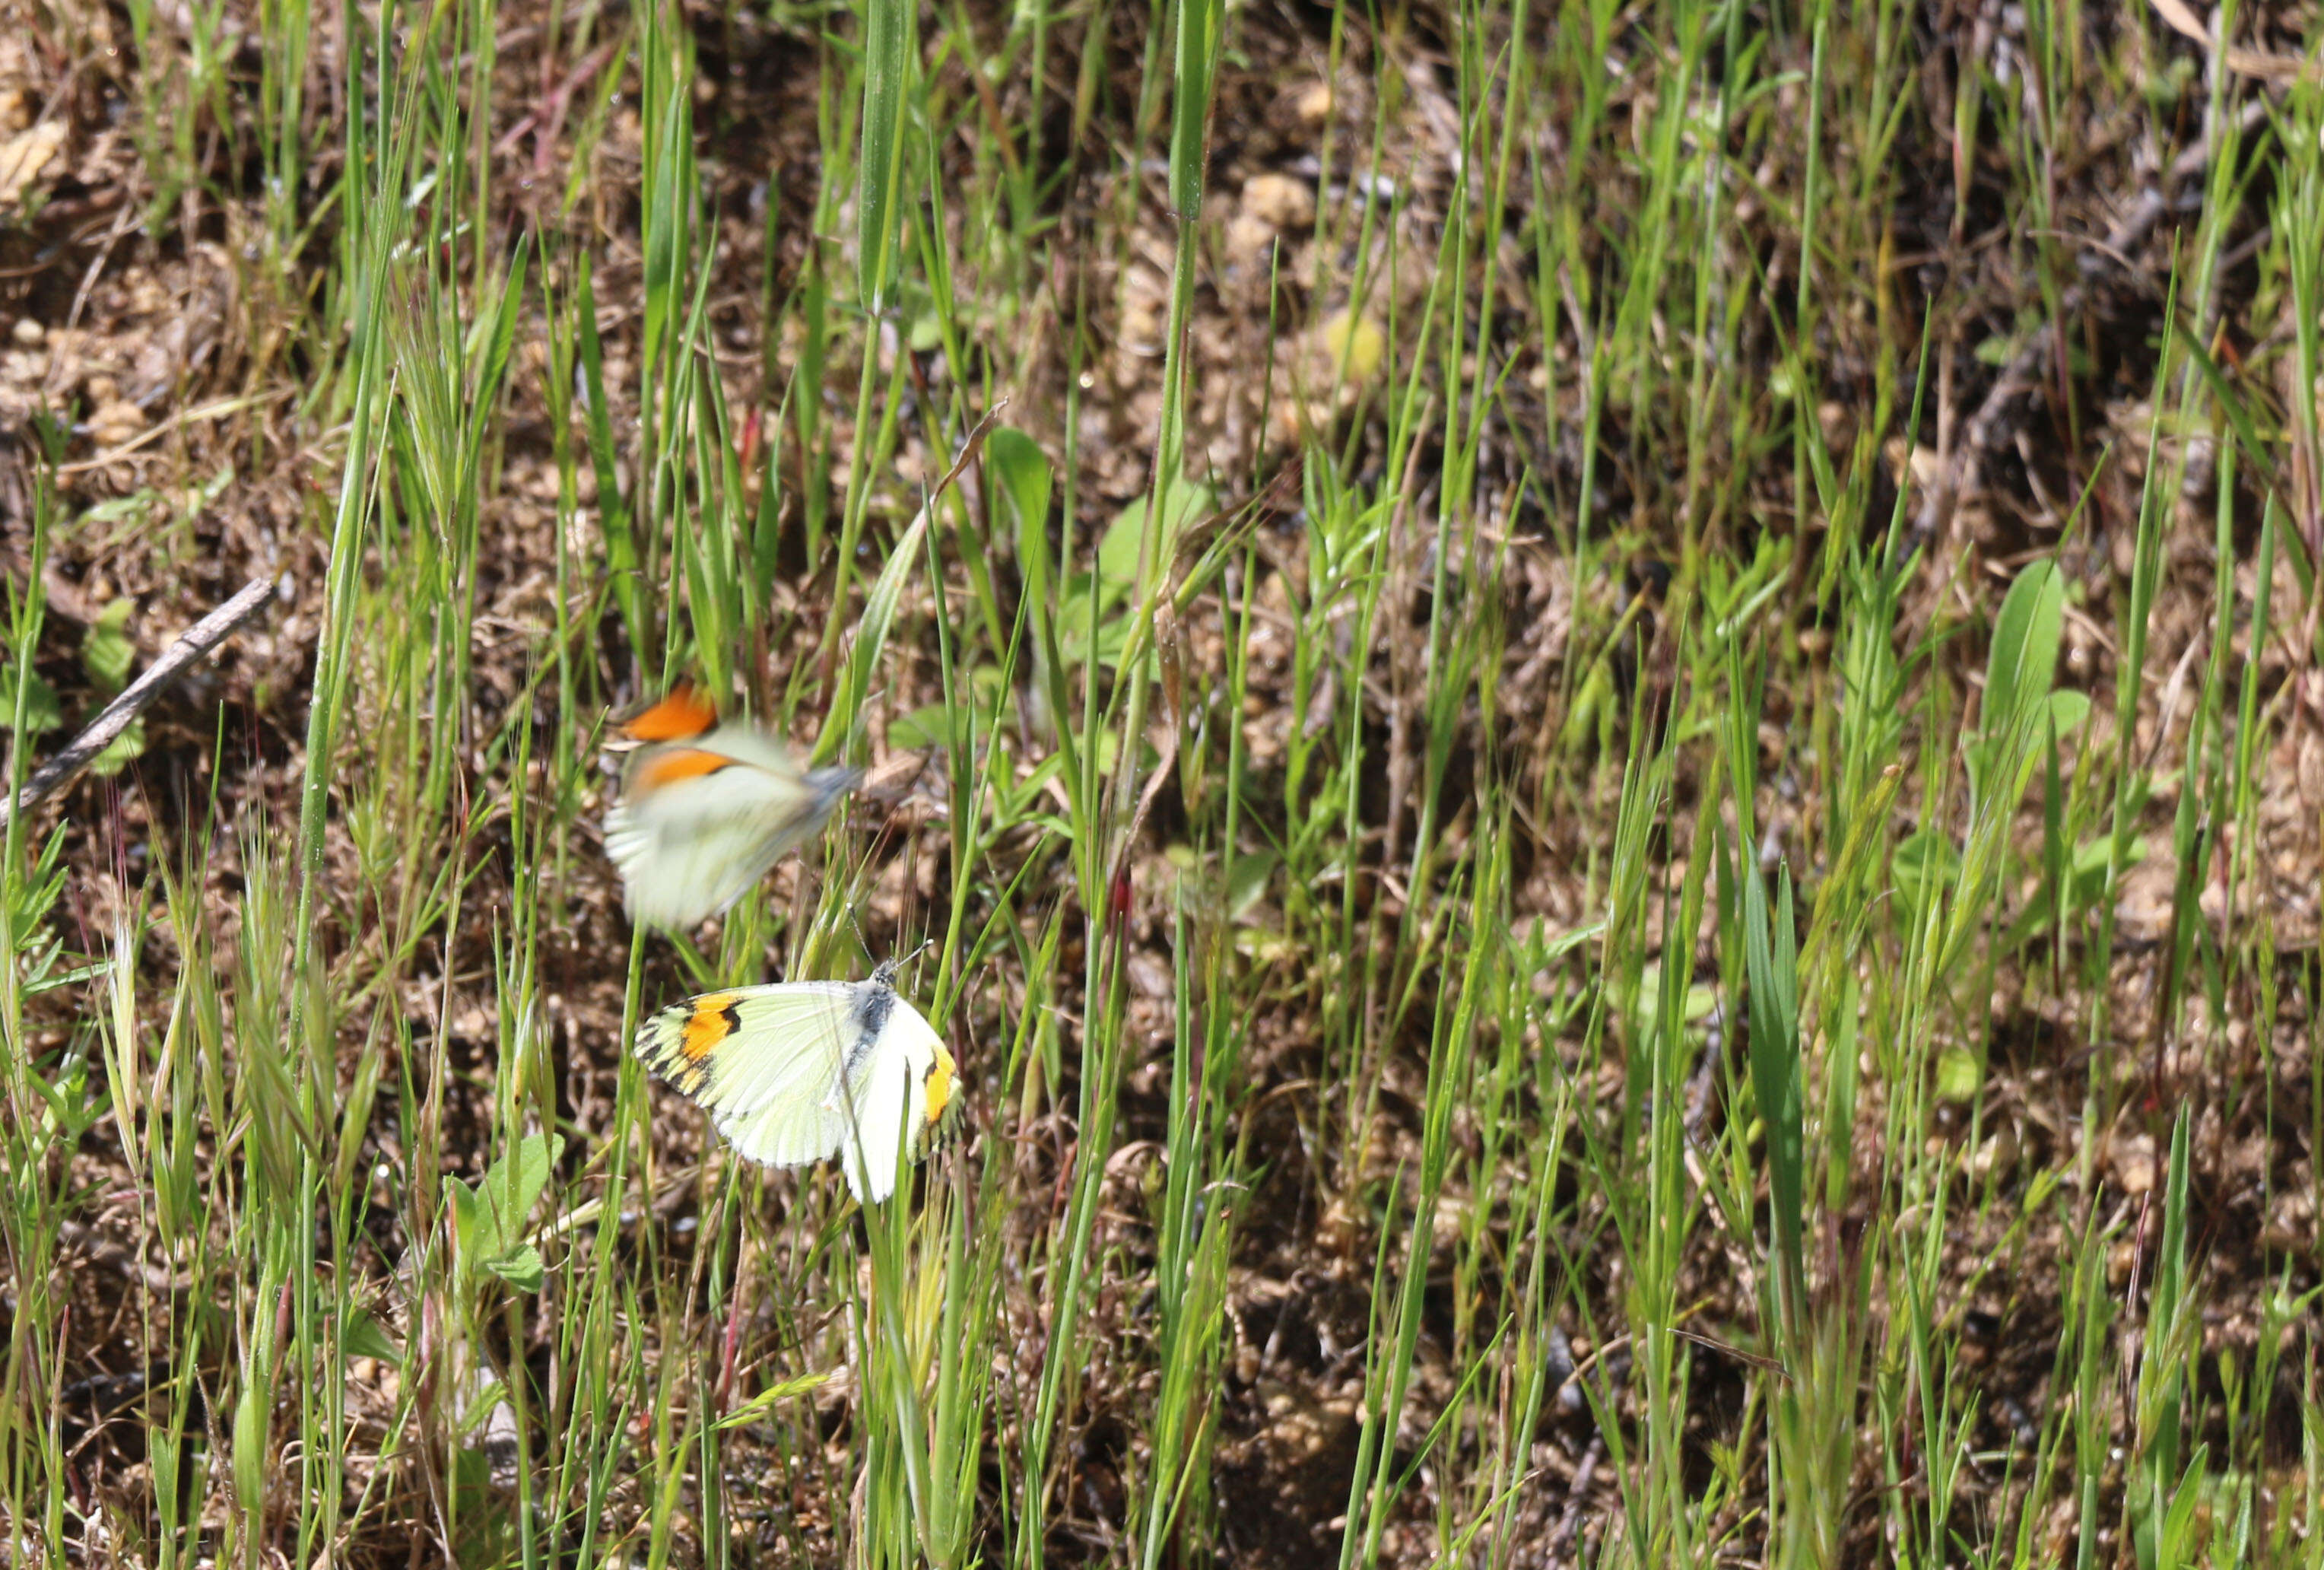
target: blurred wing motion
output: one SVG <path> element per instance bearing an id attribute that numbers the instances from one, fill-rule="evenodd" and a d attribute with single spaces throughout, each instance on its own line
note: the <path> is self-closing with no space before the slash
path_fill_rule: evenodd
<path id="1" fill-rule="evenodd" d="M 887 965 L 863 984 L 815 982 L 753 986 L 706 994 L 660 1011 L 640 1029 L 634 1051 L 649 1068 L 705 1110 L 722 1136 L 750 1160 L 791 1168 L 841 1154 L 850 1189 L 859 1200 L 884 1201 L 893 1193 L 902 1156 L 917 1158 L 954 1100 L 955 1060 L 923 1016 L 894 992 Z"/>
<path id="2" fill-rule="evenodd" d="M 624 771 L 621 799 L 604 820 L 605 848 L 624 879 L 625 906 L 632 920 L 683 929 L 728 908 L 786 853 L 818 829 L 838 800 L 860 780 L 860 771 L 840 768 L 802 771 L 782 743 L 744 723 L 719 723 L 714 706 L 695 689 L 683 686 L 622 726 L 622 736 L 638 748 Z"/>

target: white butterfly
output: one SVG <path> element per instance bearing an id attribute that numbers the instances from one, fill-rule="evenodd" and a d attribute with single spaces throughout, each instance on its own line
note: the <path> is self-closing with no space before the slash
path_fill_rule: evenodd
<path id="1" fill-rule="evenodd" d="M 623 738 L 639 747 L 624 769 L 621 798 L 604 819 L 604 847 L 623 878 L 626 910 L 633 921 L 684 929 L 730 907 L 787 852 L 816 831 L 839 799 L 861 780 L 861 771 L 844 767 L 802 771 L 782 742 L 744 723 L 719 723 L 715 707 L 696 688 L 683 686 L 620 727 Z"/>
<path id="2" fill-rule="evenodd" d="M 917 1159 L 955 1101 L 956 1062 L 927 1019 L 893 990 L 893 962 L 881 965 L 865 983 L 806 982 L 743 987 L 700 995 L 660 1011 L 640 1028 L 633 1049 L 649 1068 L 708 1113 L 715 1127 L 742 1156 L 764 1164 L 793 1168 L 840 1154 L 849 1187 L 859 1200 L 884 1201 L 892 1194 L 903 1159 Z"/>

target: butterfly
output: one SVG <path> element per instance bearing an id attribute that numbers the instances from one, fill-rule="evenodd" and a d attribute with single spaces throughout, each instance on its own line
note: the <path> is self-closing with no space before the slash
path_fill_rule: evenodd
<path id="1" fill-rule="evenodd" d="M 814 981 L 742 987 L 697 996 L 660 1011 L 640 1028 L 632 1049 L 650 1070 L 706 1112 L 719 1132 L 742 1156 L 762 1164 L 794 1168 L 839 1154 L 850 1189 L 859 1200 L 885 1201 L 893 1192 L 902 1158 L 917 1159 L 956 1103 L 956 1061 L 926 1018 L 894 990 L 892 961 L 880 965 L 864 983 Z"/>
<path id="2" fill-rule="evenodd" d="M 632 921 L 684 929 L 729 908 L 784 854 L 817 830 L 839 799 L 861 780 L 861 770 L 841 767 L 803 771 L 781 741 L 744 722 L 720 722 L 715 706 L 698 688 L 683 685 L 619 727 L 622 739 L 635 750 L 623 772 L 620 799 L 604 819 L 604 847 L 623 879 L 626 909 Z"/>

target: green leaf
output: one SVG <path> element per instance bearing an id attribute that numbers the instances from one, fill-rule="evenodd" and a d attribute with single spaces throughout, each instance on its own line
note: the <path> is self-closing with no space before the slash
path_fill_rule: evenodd
<path id="1" fill-rule="evenodd" d="M 2054 563 L 2046 559 L 2030 564 L 2014 582 L 1996 621 L 1977 742 L 1970 753 L 1972 772 L 1978 790 L 2013 803 L 2030 780 L 2037 722 L 2051 697 L 2062 629 L 2065 586 Z"/>
<path id="2" fill-rule="evenodd" d="M 494 1274 L 521 1290 L 530 1292 L 540 1291 L 545 1278 L 545 1263 L 537 1250 L 529 1245 L 523 1245 L 503 1257 L 488 1262 L 488 1268 Z"/>
<path id="3" fill-rule="evenodd" d="M 483 361 L 470 401 L 478 410 L 496 404 L 511 358 L 517 324 L 521 315 L 530 266 L 530 236 L 521 236 L 485 343 Z M 469 450 L 463 455 L 465 472 L 473 479 L 493 422 L 481 417 L 473 422 L 469 437 Z"/>
<path id="4" fill-rule="evenodd" d="M 264 1500 L 268 1470 L 269 1420 L 274 1392 L 267 1381 L 255 1376 L 247 1358 L 242 1370 L 242 1385 L 235 1399 L 232 1430 L 231 1461 L 236 1497 L 246 1508 L 254 1508 Z"/>
<path id="5" fill-rule="evenodd" d="M 929 522 L 930 512 L 924 507 L 897 542 L 867 596 L 849 659 L 843 695 L 818 740 L 812 760 L 819 765 L 834 760 L 857 719 L 888 636 L 906 579 L 919 560 Z"/>
<path id="6" fill-rule="evenodd" d="M 2051 688 L 2062 627 L 2063 582 L 2053 562 L 2044 559 L 2029 564 L 2014 582 L 1997 619 L 1990 655 L 1982 729 L 1992 734 L 1997 723 L 2013 721 L 2022 709 L 2046 697 Z"/>
<path id="7" fill-rule="evenodd" d="M 373 1316 L 358 1308 L 348 1315 L 343 1324 L 340 1339 L 340 1349 L 343 1358 L 367 1357 L 383 1361 L 399 1361 L 402 1353 Z"/>
<path id="8" fill-rule="evenodd" d="M 1907 905 L 1916 910 L 1923 908 L 1929 900 L 1945 892 L 1958 879 L 1961 867 L 1961 855 L 1950 839 L 1939 831 L 1923 830 L 1906 838 L 1892 854 L 1892 874 Z"/>
<path id="9" fill-rule="evenodd" d="M 1233 858 L 1229 869 L 1227 882 L 1227 901 L 1229 920 L 1240 920 L 1263 897 L 1280 858 L 1275 852 L 1269 850 L 1239 855 Z"/>
<path id="10" fill-rule="evenodd" d="M 876 313 L 888 303 L 895 271 L 903 208 L 902 189 L 909 104 L 916 64 L 917 0 L 871 0 L 863 12 L 864 77 L 857 196 L 858 300 L 866 310 Z"/>
<path id="11" fill-rule="evenodd" d="M 112 498 L 91 506 L 79 514 L 76 526 L 80 528 L 130 521 L 141 525 L 148 521 L 156 508 L 164 499 L 159 491 L 147 487 L 125 496 Z"/>
<path id="12" fill-rule="evenodd" d="M 1747 864 L 1743 880 L 1750 1069 L 1758 1113 L 1766 1130 L 1766 1151 L 1775 1244 L 1781 1254 L 1793 1255 L 1801 1242 L 1804 1163 L 1803 1098 L 1801 1091 L 1796 931 L 1792 889 L 1787 869 L 1779 873 L 1777 904 L 1771 919 L 1764 881 L 1756 864 Z M 1796 1281 L 1802 1267 L 1796 1256 L 1785 1258 L 1786 1279 Z"/>
<path id="13" fill-rule="evenodd" d="M 463 1181 L 456 1178 L 448 1180 L 454 1213 L 456 1247 L 461 1261 L 471 1261 L 496 1253 L 497 1235 L 483 1231 L 489 1223 L 489 1218 L 475 1193 Z"/>
<path id="14" fill-rule="evenodd" d="M 84 633 L 79 653 L 85 670 L 109 698 L 125 687 L 135 655 L 135 644 L 124 629 L 135 607 L 133 598 L 124 596 L 110 602 Z"/>
<path id="15" fill-rule="evenodd" d="M 1046 568 L 1047 560 L 1046 527 L 1053 483 L 1052 468 L 1045 454 L 1030 436 L 1011 427 L 999 427 L 987 435 L 984 450 L 987 466 L 1000 482 L 1001 494 L 1013 512 L 1020 560 L 1034 552 Z"/>
<path id="16" fill-rule="evenodd" d="M 59 696 L 35 671 L 24 671 L 24 730 L 35 734 L 57 728 L 64 723 Z M 12 663 L 0 667 L 0 716 L 14 716 L 17 668 Z"/>
<path id="17" fill-rule="evenodd" d="M 547 1185 L 551 1169 L 564 1146 L 562 1135 L 531 1135 L 521 1140 L 493 1164 L 477 1188 L 454 1178 L 449 1186 L 454 1206 L 456 1245 L 472 1285 L 477 1280 L 476 1270 L 489 1271 L 527 1290 L 538 1290 L 542 1267 L 537 1252 L 521 1242 L 526 1220 Z"/>
<path id="18" fill-rule="evenodd" d="M 691 209 L 695 181 L 692 107 L 684 50 L 659 26 L 663 14 L 654 7 L 655 21 L 640 47 L 643 143 L 641 195 L 644 360 L 651 377 L 661 368 L 683 297 L 684 278 L 692 250 Z"/>
<path id="19" fill-rule="evenodd" d="M 1071 707 L 1058 633 L 1059 606 L 1056 573 L 1047 530 L 1054 474 L 1046 454 L 1029 436 L 1010 427 L 992 431 L 984 447 L 987 468 L 1013 518 L 1013 535 L 1022 581 L 1023 606 L 1028 631 L 1031 672 L 1026 714 L 1035 736 L 1055 740 L 1066 758 L 1071 780 L 1080 779 L 1078 751 L 1070 721 Z"/>
<path id="20" fill-rule="evenodd" d="M 134 719 L 89 762 L 89 771 L 100 777 L 111 777 L 143 753 L 146 746 L 146 736 L 142 719 Z"/>
<path id="21" fill-rule="evenodd" d="M 1215 509 L 1215 496 L 1208 486 L 1177 478 L 1167 485 L 1160 509 L 1152 509 L 1149 495 L 1141 495 L 1123 508 L 1109 525 L 1100 543 L 1097 564 L 1101 583 L 1101 609 L 1113 602 L 1136 584 L 1141 545 L 1150 510 L 1158 532 L 1152 559 L 1157 565 L 1167 562 L 1171 549 L 1184 527 Z"/>
<path id="22" fill-rule="evenodd" d="M 944 743 L 950 736 L 950 707 L 943 703 L 920 706 L 890 722 L 888 730 L 888 743 L 891 749 L 909 751 L 931 748 Z"/>
<path id="23" fill-rule="evenodd" d="M 2176 1488 L 2166 1495 L 2171 1500 L 2162 1527 L 2162 1547 L 2157 1562 L 2166 1564 L 2195 1564 L 2193 1528 L 2197 1507 L 2209 1502 L 2207 1483 L 2209 1445 L 2199 1445 Z"/>
<path id="24" fill-rule="evenodd" d="M 1178 214 L 1192 216 L 1201 212 L 1208 145 L 1207 132 L 1222 40 L 1224 5 L 1218 0 L 1186 0 L 1177 7 L 1169 182 L 1172 207 Z"/>
<path id="25" fill-rule="evenodd" d="M 1128 642 L 1130 617 L 1117 614 L 1106 615 L 1098 623 L 1093 639 L 1086 634 L 1088 630 L 1078 617 L 1068 617 L 1061 645 L 1061 658 L 1073 666 L 1102 665 L 1110 667 L 1118 663 Z M 1086 575 L 1076 575 L 1074 598 L 1088 580 Z M 1101 595 L 1101 606 L 1110 598 L 1118 597 Z"/>
<path id="26" fill-rule="evenodd" d="M 1940 1099 L 1955 1104 L 1968 1103 L 1977 1095 L 1981 1083 L 1981 1072 L 1974 1053 L 1960 1046 L 1951 1046 L 1940 1052 L 1935 1073 L 1935 1091 Z"/>
<path id="27" fill-rule="evenodd" d="M 2007 932 L 2004 946 L 2013 947 L 2051 925 L 2055 918 L 2052 884 L 2062 882 L 2070 913 L 2088 909 L 2102 896 L 2107 884 L 2112 845 L 2111 836 L 2099 836 L 2083 843 L 2069 856 L 2061 855 L 2061 867 L 2054 870 L 2052 878 L 2041 888 Z M 2125 850 L 2121 864 L 2125 871 L 2144 862 L 2149 851 L 2144 837 L 2134 839 Z"/>
<path id="28" fill-rule="evenodd" d="M 521 1139 L 513 1148 L 504 1152 L 486 1175 L 481 1197 L 493 1210 L 503 1238 L 513 1238 L 546 1188 L 552 1165 L 561 1153 L 565 1142 L 561 1135 L 536 1134 Z"/>

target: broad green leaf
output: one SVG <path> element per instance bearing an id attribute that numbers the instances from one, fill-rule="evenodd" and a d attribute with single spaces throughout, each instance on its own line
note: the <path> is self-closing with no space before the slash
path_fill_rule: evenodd
<path id="1" fill-rule="evenodd" d="M 1047 559 L 1046 525 L 1054 478 L 1047 456 L 1030 436 L 1011 427 L 998 427 L 986 437 L 984 454 L 989 471 L 1001 482 L 1001 492 L 1014 513 L 1020 561 L 1038 539 L 1038 556 L 1045 566 Z"/>
<path id="2" fill-rule="evenodd" d="M 489 1271 L 529 1290 L 536 1288 L 541 1265 L 536 1253 L 521 1242 L 526 1220 L 547 1185 L 553 1164 L 563 1150 L 563 1136 L 537 1134 L 524 1138 L 495 1161 L 476 1188 L 455 1178 L 449 1186 L 454 1206 L 456 1243 L 472 1285 L 477 1279 L 473 1271 Z"/>
<path id="3" fill-rule="evenodd" d="M 24 729 L 35 734 L 60 727 L 63 723 L 60 703 L 56 692 L 35 671 L 24 671 Z M 0 723 L 6 723 L 14 715 L 18 670 L 12 664 L 0 666 Z"/>
<path id="4" fill-rule="evenodd" d="M 1988 738 L 1999 734 L 1998 726 L 2015 722 L 2024 708 L 2046 697 L 2051 688 L 2062 627 L 2063 582 L 2053 562 L 2044 559 L 2029 564 L 2013 583 L 1997 619 L 1989 658 L 1981 729 Z"/>
<path id="5" fill-rule="evenodd" d="M 501 1237 L 513 1240 L 546 1187 L 553 1164 L 561 1154 L 564 1143 L 562 1135 L 537 1134 L 523 1138 L 500 1158 L 486 1175 L 481 1197 L 493 1210 Z"/>
<path id="6" fill-rule="evenodd" d="M 1935 1070 L 1935 1093 L 1941 1100 L 1959 1104 L 1972 1100 L 1978 1093 L 1981 1083 L 1981 1073 L 1975 1055 L 1960 1046 L 1950 1046 L 1940 1053 Z"/>
<path id="7" fill-rule="evenodd" d="M 135 644 L 125 630 L 135 607 L 133 600 L 125 596 L 109 602 L 83 634 L 80 649 L 81 663 L 94 682 L 109 697 L 119 692 L 126 685 L 135 655 Z"/>
<path id="8" fill-rule="evenodd" d="M 448 1190 L 453 1205 L 455 1227 L 455 1242 L 460 1260 L 465 1262 L 475 1262 L 482 1254 L 498 1252 L 486 1245 L 497 1242 L 497 1238 L 484 1232 L 489 1219 L 475 1194 L 462 1179 L 448 1178 Z"/>
<path id="9" fill-rule="evenodd" d="M 1950 838 L 1937 830 L 1923 830 L 1906 838 L 1893 853 L 1892 872 L 1898 890 L 1909 907 L 1923 908 L 1930 900 L 1948 891 L 1958 879 L 1962 865 L 1960 853 Z"/>
<path id="10" fill-rule="evenodd" d="M 1150 509 L 1158 533 L 1152 559 L 1158 566 L 1167 562 L 1176 540 L 1185 527 L 1215 509 L 1215 496 L 1207 485 L 1181 479 L 1167 485 L 1160 509 L 1151 509 L 1148 495 L 1142 495 L 1124 507 L 1111 522 L 1102 539 L 1098 554 L 1102 608 L 1111 604 L 1135 585 L 1140 557 L 1140 548 Z"/>
<path id="11" fill-rule="evenodd" d="M 344 1322 L 340 1337 L 340 1353 L 345 1357 L 366 1357 L 385 1361 L 398 1361 L 401 1355 L 401 1350 L 372 1315 L 358 1308 L 350 1313 Z"/>
<path id="12" fill-rule="evenodd" d="M 1230 865 L 1227 881 L 1227 901 L 1229 920 L 1240 920 L 1263 897 L 1280 858 L 1275 852 L 1268 850 L 1235 856 Z"/>
<path id="13" fill-rule="evenodd" d="M 545 1280 L 545 1264 L 538 1251 L 530 1245 L 522 1245 L 501 1258 L 488 1262 L 488 1268 L 497 1276 L 523 1291 L 538 1292 Z"/>
<path id="14" fill-rule="evenodd" d="M 1054 475 L 1046 455 L 1028 435 L 1011 428 L 1001 428 L 987 437 L 984 462 L 1010 513 L 1021 577 L 1032 672 L 1028 686 L 1028 716 L 1036 736 L 1056 739 L 1076 780 L 1079 776 L 1078 755 L 1068 721 L 1069 701 L 1061 668 L 1064 659 L 1057 634 L 1056 578 L 1047 528 Z"/>
<path id="15" fill-rule="evenodd" d="M 924 507 L 897 542 L 867 596 L 846 668 L 846 679 L 840 700 L 817 741 L 813 762 L 826 764 L 836 756 L 857 719 L 885 644 L 906 579 L 919 561 L 929 524 L 929 511 Z"/>
<path id="16" fill-rule="evenodd" d="M 948 740 L 951 733 L 950 708 L 943 703 L 920 706 L 889 723 L 887 736 L 890 748 L 905 751 L 920 750 L 937 746 Z"/>
<path id="17" fill-rule="evenodd" d="M 142 719 L 134 719 L 88 763 L 89 771 L 100 777 L 111 777 L 143 753 L 146 746 L 146 734 Z"/>
<path id="18" fill-rule="evenodd" d="M 1978 790 L 2013 803 L 2030 780 L 2036 719 L 2051 696 L 2062 628 L 2064 600 L 2063 580 L 2053 562 L 2045 559 L 2030 564 L 2013 584 L 1996 621 L 1977 742 L 1970 753 L 1973 778 Z"/>
<path id="19" fill-rule="evenodd" d="M 231 1463 L 237 1501 L 254 1514 L 265 1497 L 268 1464 L 270 1417 L 275 1392 L 262 1372 L 252 1366 L 256 1359 L 245 1358 L 242 1368 L 243 1382 L 235 1400 L 232 1431 Z"/>

